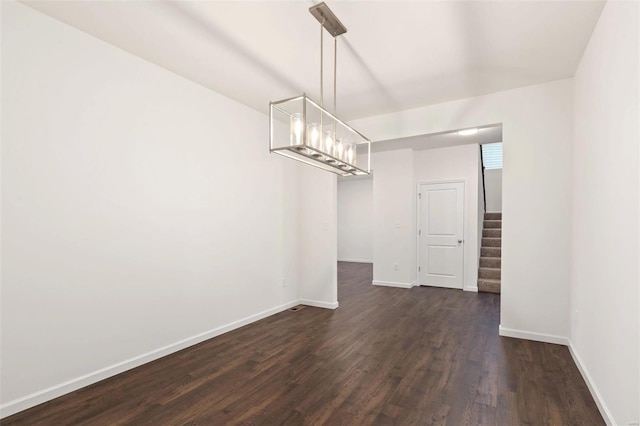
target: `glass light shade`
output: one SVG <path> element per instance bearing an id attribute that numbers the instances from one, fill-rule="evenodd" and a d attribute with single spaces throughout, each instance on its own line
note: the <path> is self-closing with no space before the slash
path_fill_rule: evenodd
<path id="1" fill-rule="evenodd" d="M 356 165 L 355 160 L 355 145 L 351 144 L 347 147 L 347 150 L 346 161 L 350 164 L 355 166 Z"/>
<path id="2" fill-rule="evenodd" d="M 317 123 L 309 123 L 307 126 L 307 145 L 312 148 L 316 148 L 321 149 L 321 126 Z"/>
<path id="3" fill-rule="evenodd" d="M 342 161 L 346 161 L 345 154 L 345 142 L 346 142 L 344 138 L 337 138 L 336 141 L 335 157 Z"/>
<path id="4" fill-rule="evenodd" d="M 322 151 L 329 155 L 330 156 L 335 156 L 335 154 L 334 133 L 330 130 L 328 130 L 324 132 L 323 138 L 323 142 Z"/>
<path id="5" fill-rule="evenodd" d="M 301 113 L 293 113 L 290 118 L 290 145 L 294 146 L 295 145 L 302 145 L 302 136 L 303 122 L 303 118 Z"/>
<path id="6" fill-rule="evenodd" d="M 269 147 L 270 151 L 343 176 L 366 175 L 370 173 L 370 141 L 361 134 L 305 95 L 270 103 L 269 114 Z M 360 161 L 364 165 L 360 167 L 355 166 L 356 146 L 360 154 L 366 154 L 366 161 Z"/>

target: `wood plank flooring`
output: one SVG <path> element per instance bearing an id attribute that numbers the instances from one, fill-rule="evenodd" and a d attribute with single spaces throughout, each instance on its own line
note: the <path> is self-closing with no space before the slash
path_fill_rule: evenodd
<path id="1" fill-rule="evenodd" d="M 371 286 L 372 268 L 369 264 L 339 263 L 339 309 L 334 311 L 310 307 L 295 312 L 286 311 L 4 419 L 2 425 L 220 425 L 227 424 L 358 425 L 599 425 L 604 423 L 566 347 L 500 337 L 498 333 L 500 295 L 469 293 L 456 290 L 419 287 L 410 290 Z"/>

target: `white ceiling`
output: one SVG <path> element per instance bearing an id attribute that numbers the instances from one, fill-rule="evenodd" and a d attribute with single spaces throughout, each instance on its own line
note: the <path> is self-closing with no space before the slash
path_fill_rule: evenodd
<path id="1" fill-rule="evenodd" d="M 502 142 L 502 124 L 480 127 L 478 133 L 471 135 L 460 135 L 457 130 L 452 131 L 414 136 L 398 139 L 379 141 L 371 144 L 371 150 L 373 153 L 393 150 L 404 149 L 421 150 L 447 147 L 470 144 L 482 144 Z"/>
<path id="2" fill-rule="evenodd" d="M 338 115 L 348 120 L 565 78 L 573 75 L 604 4 L 600 1 L 480 1 L 466 2 L 444 1 L 334 1 L 327 2 L 349 31 L 338 39 Z M 305 92 L 319 100 L 319 24 L 308 11 L 313 1 L 182 1 L 176 2 L 140 1 L 27 1 L 28 5 L 77 28 L 258 110 L 268 112 L 268 101 L 283 99 Z M 325 32 L 325 77 L 325 104 L 331 104 L 332 39 Z"/>

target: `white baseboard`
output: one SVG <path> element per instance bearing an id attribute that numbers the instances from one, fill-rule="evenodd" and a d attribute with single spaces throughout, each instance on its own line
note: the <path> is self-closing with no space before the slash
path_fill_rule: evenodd
<path id="1" fill-rule="evenodd" d="M 0 406 L 0 419 L 27 409 L 113 376 L 199 343 L 288 309 L 301 303 L 305 305 L 307 301 L 296 300 L 264 311 L 196 335 L 121 362 L 47 388 L 8 402 Z M 330 308 L 334 309 L 338 306 L 336 301 L 335 306 Z"/>
<path id="2" fill-rule="evenodd" d="M 519 330 L 506 328 L 501 325 L 499 327 L 499 335 L 501 336 L 517 338 L 547 343 L 558 344 L 568 346 L 568 340 L 566 337 L 554 335 Z"/>
<path id="3" fill-rule="evenodd" d="M 466 286 L 462 289 L 465 291 L 472 292 L 478 292 L 478 288 L 476 285 L 475 287 L 471 286 Z"/>
<path id="4" fill-rule="evenodd" d="M 416 285 L 416 281 L 409 283 L 395 282 L 385 281 L 373 280 L 371 285 L 379 286 L 383 286 L 401 288 L 406 288 L 408 289 L 413 287 Z"/>
<path id="5" fill-rule="evenodd" d="M 303 305 L 321 308 L 330 309 L 336 309 L 339 307 L 339 303 L 337 301 L 335 302 L 328 302 L 306 299 L 300 299 L 298 304 L 303 304 Z"/>
<path id="6" fill-rule="evenodd" d="M 361 263 L 373 263 L 373 260 L 371 259 L 336 259 L 340 262 L 344 262 Z"/>
<path id="7" fill-rule="evenodd" d="M 610 426 L 616 425 L 613 417 L 610 411 L 606 405 L 603 399 L 591 377 L 586 367 L 583 363 L 572 342 L 570 339 L 568 345 L 570 353 L 577 367 L 586 383 L 606 424 Z"/>

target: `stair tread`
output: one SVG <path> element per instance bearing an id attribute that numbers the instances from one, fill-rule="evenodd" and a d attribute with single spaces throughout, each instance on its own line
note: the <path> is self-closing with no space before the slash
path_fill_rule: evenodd
<path id="1" fill-rule="evenodd" d="M 499 268 L 490 267 L 482 266 L 478 268 L 480 269 L 484 269 L 497 270 L 501 270 L 501 268 L 497 267 Z"/>
<path id="2" fill-rule="evenodd" d="M 478 278 L 478 281 L 481 281 L 489 283 L 499 283 L 502 281 L 499 279 L 481 278 Z"/>
<path id="3" fill-rule="evenodd" d="M 501 220 L 489 220 L 485 219 L 483 222 L 483 229 L 486 229 L 501 230 L 502 222 Z"/>
<path id="4" fill-rule="evenodd" d="M 487 256 L 482 256 L 479 258 L 484 259 L 501 259 L 501 257 Z"/>
<path id="5" fill-rule="evenodd" d="M 501 293 L 501 285 L 500 281 L 494 280 L 488 280 L 478 280 L 478 291 L 481 292 L 499 294 Z"/>

